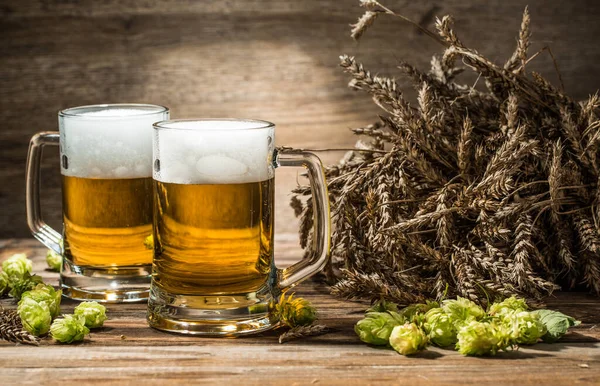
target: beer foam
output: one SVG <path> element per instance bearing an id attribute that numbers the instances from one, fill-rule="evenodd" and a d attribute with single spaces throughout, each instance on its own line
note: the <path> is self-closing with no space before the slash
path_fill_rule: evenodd
<path id="1" fill-rule="evenodd" d="M 185 184 L 222 184 L 258 182 L 273 178 L 272 155 L 274 148 L 274 126 L 261 121 L 225 120 L 203 120 L 201 121 L 171 121 L 163 125 L 164 128 L 156 129 L 154 135 L 154 166 L 153 175 L 154 179 L 163 182 Z"/>
<path id="2" fill-rule="evenodd" d="M 65 110 L 59 117 L 61 156 L 61 173 L 67 176 L 114 179 L 121 178 L 135 178 L 150 177 L 152 173 L 152 124 L 159 121 L 168 119 L 170 113 L 162 107 L 149 105 L 109 105 L 83 107 Z"/>
<path id="3" fill-rule="evenodd" d="M 116 108 L 112 109 L 108 109 L 92 111 L 87 111 L 78 115 L 82 116 L 105 117 L 127 117 L 143 115 L 148 114 L 148 111 L 144 110 L 129 109 L 123 108 Z"/>

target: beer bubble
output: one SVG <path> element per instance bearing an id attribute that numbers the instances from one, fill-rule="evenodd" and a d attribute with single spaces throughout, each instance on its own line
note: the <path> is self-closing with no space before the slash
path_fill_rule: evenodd
<path id="1" fill-rule="evenodd" d="M 146 175 L 151 174 L 151 166 L 146 164 L 139 164 L 134 167 L 135 174 L 142 175 Z"/>
<path id="2" fill-rule="evenodd" d="M 123 166 L 118 166 L 120 167 L 115 168 L 113 172 L 116 177 L 125 177 L 129 174 L 129 170 L 127 167 Z"/>
<path id="3" fill-rule="evenodd" d="M 228 178 L 233 179 L 246 175 L 249 171 L 249 167 L 243 163 L 235 159 L 224 156 L 216 155 L 212 155 L 200 158 L 196 164 L 196 168 L 199 174 L 204 176 L 209 179 L 213 179 L 217 182 L 222 179 Z"/>
<path id="4" fill-rule="evenodd" d="M 186 163 L 189 165 L 194 166 L 196 163 L 197 158 L 193 155 L 188 155 L 186 158 Z"/>

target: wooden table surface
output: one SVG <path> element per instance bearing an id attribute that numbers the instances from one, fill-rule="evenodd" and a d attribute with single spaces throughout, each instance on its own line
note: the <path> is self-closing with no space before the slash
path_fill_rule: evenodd
<path id="1" fill-rule="evenodd" d="M 35 347 L 0 341 L 0 385 L 25 384 L 169 384 L 220 384 L 247 385 L 270 384 L 378 384 L 383 383 L 416 385 L 449 384 L 495 385 L 500 384 L 542 385 L 557 384 L 600 384 L 600 321 L 600 300 L 587 294 L 561 293 L 547 300 L 548 307 L 562 311 L 584 321 L 557 344 L 539 344 L 489 358 L 464 357 L 452 350 L 432 347 L 417 356 L 404 357 L 391 350 L 371 347 L 360 342 L 353 331 L 353 326 L 361 317 L 365 304 L 343 301 L 329 295 L 327 286 L 308 280 L 297 288 L 297 294 L 311 300 L 319 310 L 321 323 L 335 330 L 322 336 L 279 344 L 277 331 L 236 339 L 201 338 L 164 333 L 149 328 L 145 322 L 145 304 L 107 305 L 109 318 L 102 329 L 89 335 L 82 344 L 60 345 L 47 338 Z M 36 240 L 0 240 L 0 261 L 13 253 L 26 252 L 34 262 L 34 271 L 42 275 L 46 282 L 57 285 L 58 274 L 45 270 L 45 249 Z M 294 258 L 296 248 L 289 238 L 279 238 L 276 244 L 278 248 L 276 260 L 280 265 L 289 264 Z M 77 302 L 63 299 L 62 312 L 70 313 Z M 0 302 L 4 307 L 15 308 L 13 301 L 6 299 Z"/>

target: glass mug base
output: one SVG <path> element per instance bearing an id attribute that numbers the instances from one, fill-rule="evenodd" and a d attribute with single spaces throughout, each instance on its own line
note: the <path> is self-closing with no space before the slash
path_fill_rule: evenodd
<path id="1" fill-rule="evenodd" d="M 148 312 L 147 319 L 150 326 L 159 330 L 182 334 L 208 336 L 240 336 L 258 333 L 274 328 L 277 323 L 270 318 L 269 306 L 272 296 L 265 290 L 243 294 L 209 295 L 210 296 L 171 294 L 154 285 L 151 290 L 148 305 Z"/>
<path id="2" fill-rule="evenodd" d="M 78 266 L 64 259 L 60 277 L 60 283 L 63 295 L 71 299 L 84 301 L 89 300 L 108 303 L 120 303 L 143 302 L 148 300 L 152 269 L 151 265 L 120 267 L 84 267 Z"/>

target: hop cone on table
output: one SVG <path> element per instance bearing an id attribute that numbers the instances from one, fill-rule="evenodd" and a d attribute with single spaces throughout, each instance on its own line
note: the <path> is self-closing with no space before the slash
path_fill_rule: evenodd
<path id="1" fill-rule="evenodd" d="M 600 162 L 600 121 L 599 117 L 600 97 L 596 93 L 580 103 L 536 73 L 527 71 L 529 61 L 549 50 L 528 56 L 531 35 L 529 11 L 525 9 L 514 53 L 502 64 L 495 63 L 465 45 L 454 31 L 451 16 L 436 20 L 437 33 L 422 31 L 445 47 L 441 56 L 434 56 L 428 73 L 404 62 L 399 63 L 399 71 L 410 80 L 418 94 L 416 104 L 409 102 L 394 78 L 374 75 L 353 57 L 341 55 L 341 68 L 351 76 L 350 88 L 367 92 L 383 113 L 374 124 L 352 130 L 361 137 L 353 151 L 348 152 L 339 163 L 326 168 L 332 213 L 332 258 L 325 271 L 334 293 L 345 298 L 386 299 L 402 304 L 422 303 L 427 299 L 461 296 L 479 304 L 516 295 L 535 302 L 558 288 L 578 288 L 600 293 Z M 310 186 L 300 186 L 292 200 L 292 206 L 301 220 L 301 247 L 311 248 L 313 212 Z M 361 2 L 374 17 L 362 18 L 354 27 L 352 35 L 357 39 L 384 17 L 407 19 L 374 1 Z M 471 78 L 459 83 L 460 73 L 470 69 L 478 80 L 475 87 Z"/>
<path id="2" fill-rule="evenodd" d="M 274 313 L 281 323 L 290 327 L 307 326 L 312 324 L 317 318 L 316 309 L 312 306 L 310 302 L 302 298 L 294 297 L 294 294 L 291 294 L 286 298 L 285 294 L 282 294 L 279 301 L 274 305 Z"/>
<path id="3" fill-rule="evenodd" d="M 6 310 L 0 306 L 0 338 L 7 341 L 18 343 L 33 345 L 39 345 L 38 339 L 23 329 L 21 320 L 16 310 Z"/>

